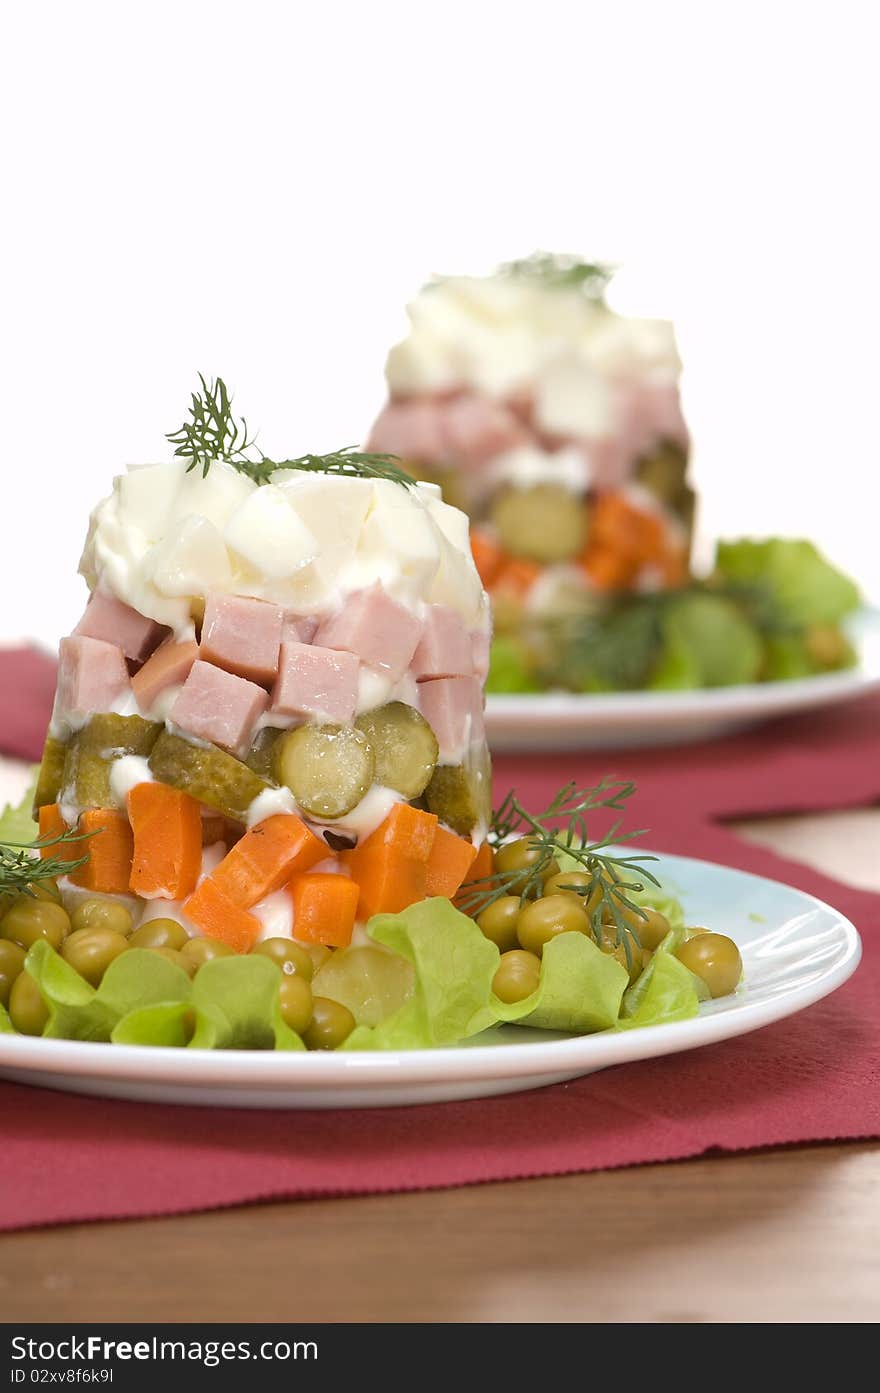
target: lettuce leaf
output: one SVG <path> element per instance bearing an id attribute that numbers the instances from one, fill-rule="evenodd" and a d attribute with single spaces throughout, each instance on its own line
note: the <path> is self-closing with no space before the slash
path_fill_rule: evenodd
<path id="1" fill-rule="evenodd" d="M 759 633 L 733 602 L 723 596 L 696 592 L 681 595 L 666 606 L 662 617 L 663 649 L 652 683 L 654 687 L 714 687 L 753 682 L 758 677 L 763 657 L 763 647 Z"/>
<path id="2" fill-rule="evenodd" d="M 779 620 L 799 628 L 813 624 L 834 625 L 859 607 L 860 592 L 853 581 L 824 558 L 812 542 L 800 539 L 771 538 L 762 540 L 744 539 L 718 543 L 715 572 L 724 580 L 739 585 L 764 587 L 770 595 Z"/>
<path id="3" fill-rule="evenodd" d="M 119 1021 L 131 1011 L 148 1006 L 186 1001 L 190 994 L 190 980 L 184 971 L 160 956 L 141 949 L 131 949 L 111 963 L 98 989 L 93 988 L 43 939 L 31 946 L 24 967 L 34 978 L 49 1009 L 49 1019 L 44 1032 L 45 1037 L 80 1040 L 109 1041 Z"/>
<path id="4" fill-rule="evenodd" d="M 0 816 L 0 843 L 10 843 L 27 844 L 35 840 L 39 835 L 39 829 L 31 814 L 38 766 L 34 766 L 29 787 L 18 805 L 6 804 Z"/>
<path id="5" fill-rule="evenodd" d="M 624 995 L 618 1029 L 625 1029 L 691 1018 L 697 1014 L 700 1000 L 706 999 L 708 994 L 703 983 L 673 955 L 686 938 L 686 929 L 682 925 L 672 928 L 655 950 L 647 967 Z"/>
<path id="6" fill-rule="evenodd" d="M 592 939 L 580 932 L 564 933 L 546 945 L 543 953 L 540 984 L 536 992 L 522 1002 L 510 1006 L 493 997 L 493 1009 L 497 1020 L 511 1022 L 531 1027 L 580 1034 L 591 1033 L 613 1027 L 617 1021 L 628 978 L 627 972 L 615 958 L 601 952 Z"/>
<path id="7" fill-rule="evenodd" d="M 486 685 L 487 691 L 499 694 L 512 694 L 535 693 L 539 691 L 540 687 L 531 670 L 524 648 L 517 639 L 509 637 L 496 637 L 492 643 L 490 651 L 490 667 Z"/>

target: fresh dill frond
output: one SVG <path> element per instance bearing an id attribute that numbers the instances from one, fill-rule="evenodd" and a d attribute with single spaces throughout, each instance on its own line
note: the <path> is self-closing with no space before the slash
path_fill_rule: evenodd
<path id="1" fill-rule="evenodd" d="M 4 896 L 23 893 L 33 895 L 32 886 L 40 882 L 68 875 L 88 860 L 88 853 L 77 858 L 67 858 L 57 855 L 43 857 L 39 855 L 42 849 L 57 846 L 70 846 L 97 834 L 93 832 L 82 832 L 74 827 L 60 834 L 42 837 L 28 843 L 7 842 L 0 844 L 0 896 Z"/>
<path id="2" fill-rule="evenodd" d="M 532 815 L 517 798 L 515 790 L 510 791 L 494 814 L 488 840 L 495 848 L 514 838 L 525 838 L 537 853 L 529 868 L 496 872 L 465 884 L 459 903 L 464 912 L 474 917 L 504 896 L 517 894 L 523 904 L 539 897 L 552 862 L 562 850 L 590 880 L 587 885 L 569 887 L 586 901 L 596 899 L 590 914 L 592 936 L 598 944 L 612 922 L 617 944 L 622 945 L 629 963 L 633 946 L 639 946 L 637 936 L 623 911 L 644 918 L 644 912 L 626 893 L 643 890 L 645 881 L 658 885 L 656 877 L 643 864 L 657 857 L 620 855 L 608 849 L 643 835 L 645 830 L 622 832 L 623 814 L 636 786 L 630 781 L 605 779 L 595 786 L 578 787 L 573 780 L 562 787 L 543 811 Z M 621 813 L 601 838 L 590 840 L 587 817 L 601 809 Z"/>
<path id="3" fill-rule="evenodd" d="M 553 288 L 579 288 L 591 299 L 602 301 L 606 290 L 617 268 L 607 263 L 585 261 L 576 255 L 537 251 L 525 258 L 504 263 L 498 269 L 498 274 L 523 279 L 529 279 Z"/>
<path id="4" fill-rule="evenodd" d="M 256 446 L 256 436 L 251 436 L 245 418 L 235 419 L 232 408 L 232 396 L 222 378 L 208 380 L 200 373 L 201 390 L 192 393 L 188 419 L 175 431 L 165 436 L 175 447 L 174 456 L 187 460 L 187 473 L 199 467 L 204 478 L 214 462 L 225 462 L 258 485 L 268 483 L 277 471 L 294 471 L 339 475 L 356 478 L 379 479 L 409 487 L 414 486 L 415 479 L 398 465 L 394 455 L 362 452 L 352 445 L 324 455 L 311 454 L 275 461 Z"/>

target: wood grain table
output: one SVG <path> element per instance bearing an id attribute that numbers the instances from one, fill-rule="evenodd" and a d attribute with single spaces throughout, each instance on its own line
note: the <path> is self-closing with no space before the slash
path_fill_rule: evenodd
<path id="1" fill-rule="evenodd" d="M 492 1184 L 431 1193 L 290 1202 L 167 1219 L 72 1226 L 7 1235 L 0 1240 L 0 1309 L 3 1321 L 441 1321 L 714 1322 L 719 1321 L 872 1322 L 880 1318 L 880 1145 L 848 1144 L 798 1148 L 549 1179 Z M 862 812 L 745 823 L 740 833 L 868 888 L 880 888 L 880 809 Z"/>

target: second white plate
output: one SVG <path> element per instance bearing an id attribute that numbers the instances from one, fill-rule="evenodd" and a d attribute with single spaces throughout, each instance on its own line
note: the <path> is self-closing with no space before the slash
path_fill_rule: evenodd
<path id="1" fill-rule="evenodd" d="M 492 695 L 487 698 L 486 725 L 492 752 L 646 747 L 690 743 L 729 734 L 777 716 L 852 700 L 880 687 L 880 610 L 863 611 L 851 629 L 860 654 L 860 666 L 846 671 L 802 679 L 680 692 L 626 692 L 581 695 L 561 692 L 531 695 Z"/>

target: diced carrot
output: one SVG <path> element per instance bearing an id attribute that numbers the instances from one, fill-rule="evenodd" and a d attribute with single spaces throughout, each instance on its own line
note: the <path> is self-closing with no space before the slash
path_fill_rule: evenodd
<path id="1" fill-rule="evenodd" d="M 353 880 L 359 888 L 358 916 L 365 921 L 377 913 L 397 913 L 410 905 L 426 898 L 427 863 L 402 854 L 390 845 L 376 845 L 357 849 L 346 856 Z"/>
<path id="2" fill-rule="evenodd" d="M 665 530 L 662 518 L 656 511 L 638 507 L 622 493 L 609 492 L 598 496 L 590 510 L 589 529 L 590 545 L 600 550 L 608 550 L 637 564 L 658 560 L 664 550 Z"/>
<path id="3" fill-rule="evenodd" d="M 359 888 L 354 881 L 341 874 L 325 873 L 312 873 L 295 876 L 290 884 L 294 915 L 294 930 L 297 939 L 306 942 L 323 944 L 334 947 L 343 947 L 350 944 L 358 906 Z"/>
<path id="4" fill-rule="evenodd" d="M 501 548 L 492 538 L 482 531 L 472 529 L 470 535 L 471 549 L 476 568 L 484 587 L 488 588 L 498 572 L 505 559 L 505 554 Z"/>
<path id="5" fill-rule="evenodd" d="M 211 876 L 205 878 L 183 905 L 184 912 L 205 936 L 225 943 L 237 953 L 248 953 L 256 941 L 262 927 L 259 919 L 231 901 L 214 883 Z"/>
<path id="6" fill-rule="evenodd" d="M 132 892 L 146 898 L 181 899 L 195 889 L 202 862 L 202 828 L 199 802 L 184 792 L 158 782 L 143 782 L 130 790 L 127 801 L 129 819 L 132 826 L 134 845 L 130 884 Z"/>
<path id="7" fill-rule="evenodd" d="M 581 561 L 583 568 L 591 582 L 600 590 L 614 590 L 623 588 L 633 581 L 636 569 L 631 560 L 622 553 L 610 549 L 590 546 Z"/>
<path id="8" fill-rule="evenodd" d="M 426 895 L 452 898 L 468 875 L 479 853 L 472 843 L 443 827 L 438 826 L 426 871 Z"/>
<path id="9" fill-rule="evenodd" d="M 68 828 L 57 803 L 43 805 L 38 811 L 39 831 L 40 838 L 51 836 L 56 837 L 64 834 Z M 45 859 L 60 855 L 57 845 L 40 848 L 40 858 Z"/>
<path id="10" fill-rule="evenodd" d="M 247 831 L 213 871 L 212 877 L 216 885 L 234 904 L 247 909 L 271 892 L 281 888 L 293 875 L 307 871 L 329 854 L 327 845 L 313 833 L 296 814 L 283 813 L 268 817 Z"/>
<path id="11" fill-rule="evenodd" d="M 86 809 L 79 819 L 79 831 L 91 834 L 87 841 L 80 844 L 88 853 L 88 860 L 70 875 L 71 883 L 99 893 L 128 894 L 132 866 L 133 838 L 131 826 L 124 814 L 112 809 Z"/>
<path id="12" fill-rule="evenodd" d="M 397 855 L 409 857 L 424 864 L 428 862 L 438 828 L 438 816 L 416 808 L 405 802 L 396 803 L 386 818 L 349 856 L 356 857 L 362 852 L 382 846 L 392 848 Z"/>
<path id="13" fill-rule="evenodd" d="M 468 892 L 464 887 L 469 883 L 484 879 L 493 874 L 494 864 L 493 851 L 491 845 L 485 841 L 478 849 L 474 860 L 468 872 L 462 888 L 452 901 L 460 908 L 459 902 L 467 897 Z"/>
<path id="14" fill-rule="evenodd" d="M 491 586 L 492 596 L 502 595 L 522 599 L 526 596 L 542 573 L 542 569 L 536 562 L 519 558 L 506 560 L 494 577 Z"/>

